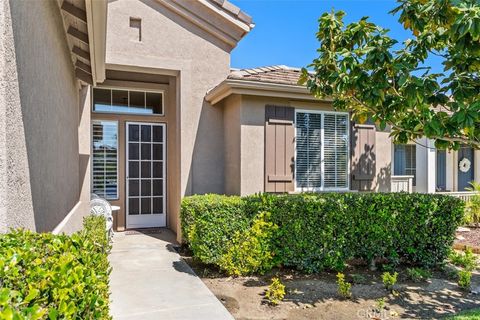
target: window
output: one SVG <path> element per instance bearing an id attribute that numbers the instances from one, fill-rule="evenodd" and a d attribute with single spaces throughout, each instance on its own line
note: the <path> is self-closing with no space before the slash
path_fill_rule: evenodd
<path id="1" fill-rule="evenodd" d="M 296 112 L 296 164 L 296 172 L 295 177 L 297 190 L 318 191 L 328 189 L 348 189 L 349 176 L 348 171 L 349 154 L 348 153 L 348 115 L 341 113 L 301 112 Z"/>
<path id="2" fill-rule="evenodd" d="M 163 93 L 159 92 L 138 91 L 132 90 L 104 89 L 106 88 L 93 88 L 93 112 L 114 113 L 147 114 L 148 115 L 164 115 L 163 104 Z"/>
<path id="3" fill-rule="evenodd" d="M 417 185 L 416 184 L 416 145 L 410 144 L 412 145 L 394 145 L 394 175 L 414 175 L 413 182 L 413 186 Z"/>
<path id="4" fill-rule="evenodd" d="M 142 35 L 141 20 L 140 18 L 136 18 L 130 17 L 130 29 L 131 27 L 134 31 L 135 36 L 134 39 L 140 42 L 142 41 Z"/>
<path id="5" fill-rule="evenodd" d="M 118 199 L 118 123 L 114 121 L 93 120 L 92 137 L 93 141 L 92 146 L 92 173 L 92 192 L 106 199 Z"/>

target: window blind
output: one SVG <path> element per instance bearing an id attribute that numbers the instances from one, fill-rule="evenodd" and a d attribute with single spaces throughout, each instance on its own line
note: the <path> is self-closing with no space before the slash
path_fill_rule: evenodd
<path id="1" fill-rule="evenodd" d="M 118 123 L 115 121 L 104 121 L 94 120 L 92 123 L 92 137 L 93 141 L 92 150 L 92 192 L 106 199 L 118 199 Z"/>
<path id="2" fill-rule="evenodd" d="M 344 189 L 348 187 L 348 124 L 348 119 L 346 114 L 325 114 L 324 117 L 324 188 Z"/>
<path id="3" fill-rule="evenodd" d="M 348 150 L 348 115 L 345 114 L 296 112 L 296 183 L 297 189 L 304 190 L 341 189 L 348 188 L 348 180 L 349 174 L 348 161 L 349 157 Z"/>
<path id="4" fill-rule="evenodd" d="M 413 182 L 413 186 L 417 185 L 416 184 L 416 145 L 394 145 L 394 175 L 414 175 Z"/>

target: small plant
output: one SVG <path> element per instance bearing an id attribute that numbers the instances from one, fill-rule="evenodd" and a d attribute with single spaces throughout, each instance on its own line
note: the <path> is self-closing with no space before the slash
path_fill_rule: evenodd
<path id="1" fill-rule="evenodd" d="M 265 298 L 273 305 L 278 305 L 280 301 L 282 301 L 285 295 L 285 286 L 281 281 L 279 278 L 275 277 L 273 279 L 272 277 L 272 282 L 269 286 L 265 293 Z"/>
<path id="2" fill-rule="evenodd" d="M 465 270 L 460 270 L 458 273 L 458 285 L 464 290 L 470 291 L 471 282 L 471 279 L 472 275 L 471 271 Z"/>
<path id="3" fill-rule="evenodd" d="M 382 298 L 377 299 L 376 302 L 377 308 L 379 312 L 383 310 L 385 307 L 385 298 L 382 297 Z"/>
<path id="4" fill-rule="evenodd" d="M 449 258 L 452 264 L 465 268 L 468 271 L 472 271 L 477 268 L 478 264 L 477 258 L 473 253 L 472 249 L 468 247 L 465 251 L 465 253 L 452 251 L 449 256 Z"/>
<path id="5" fill-rule="evenodd" d="M 396 283 L 397 283 L 397 278 L 398 274 L 396 271 L 393 275 L 389 272 L 384 272 L 382 275 L 382 281 L 384 285 L 387 290 L 391 291 Z"/>
<path id="6" fill-rule="evenodd" d="M 351 276 L 354 284 L 363 284 L 367 283 L 367 278 L 360 274 L 352 274 Z"/>
<path id="7" fill-rule="evenodd" d="M 471 187 L 466 189 L 468 190 L 476 192 L 476 194 L 470 198 L 470 199 L 467 203 L 465 208 L 465 212 L 464 223 L 467 224 L 473 224 L 478 225 L 480 222 L 480 183 L 478 182 L 471 182 Z"/>
<path id="8" fill-rule="evenodd" d="M 345 275 L 342 273 L 338 273 L 337 276 L 337 278 L 338 292 L 341 297 L 349 299 L 352 295 L 351 290 L 351 284 L 345 281 Z"/>
<path id="9" fill-rule="evenodd" d="M 427 281 L 431 276 L 431 272 L 428 271 L 428 270 L 420 268 L 407 268 L 407 274 L 408 278 L 414 282 L 418 282 Z"/>

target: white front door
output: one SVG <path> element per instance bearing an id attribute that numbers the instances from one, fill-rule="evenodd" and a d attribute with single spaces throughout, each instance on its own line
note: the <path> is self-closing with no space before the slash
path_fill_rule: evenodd
<path id="1" fill-rule="evenodd" d="M 165 124 L 144 123 L 134 122 L 126 122 L 126 222 L 127 228 L 138 228 L 161 227 L 166 226 L 166 129 Z"/>

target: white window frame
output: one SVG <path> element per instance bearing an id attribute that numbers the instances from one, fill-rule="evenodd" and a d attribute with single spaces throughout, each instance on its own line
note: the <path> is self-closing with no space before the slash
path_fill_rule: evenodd
<path id="1" fill-rule="evenodd" d="M 120 149 L 119 126 L 119 120 L 97 119 L 92 119 L 90 127 L 90 155 L 91 153 L 90 166 L 91 170 L 90 177 L 91 181 L 90 186 L 91 193 L 94 193 L 94 187 L 93 189 L 94 180 L 94 176 L 93 178 L 94 173 L 93 152 L 94 151 L 93 146 L 93 126 L 95 122 L 109 122 L 116 123 L 117 129 L 117 148 L 116 167 L 117 187 L 116 194 L 116 198 L 106 198 L 106 200 L 115 201 L 120 199 L 119 172 L 119 153 Z"/>
<path id="2" fill-rule="evenodd" d="M 317 192 L 340 191 L 350 191 L 350 171 L 351 173 L 350 164 L 350 121 L 349 112 L 322 111 L 324 110 L 299 109 L 295 108 L 294 123 L 295 134 L 294 139 L 294 187 L 296 192 Z M 321 134 L 321 187 L 313 188 L 302 188 L 297 186 L 297 122 L 296 124 L 297 117 L 297 113 L 308 113 L 321 114 L 321 123 L 322 121 Z M 347 186 L 344 188 L 324 188 L 324 178 L 325 174 L 324 165 L 324 126 L 325 124 L 324 119 L 326 114 L 339 115 L 345 115 L 347 120 Z"/>
<path id="3" fill-rule="evenodd" d="M 140 88 L 136 88 L 127 86 L 124 87 L 120 86 L 96 86 L 91 88 L 91 112 L 97 114 L 112 114 L 131 115 L 135 115 L 153 117 L 165 117 L 165 90 L 156 90 Z M 113 90 L 122 91 L 128 91 L 128 105 L 130 105 L 130 91 L 139 92 L 150 93 L 154 93 L 161 94 L 162 98 L 162 103 L 161 107 L 163 112 L 160 114 L 137 113 L 133 112 L 128 112 L 106 111 L 96 111 L 94 108 L 94 89 L 102 89 L 111 90 L 111 104 L 113 107 Z M 146 97 L 145 102 L 146 104 Z M 129 108 L 129 106 L 126 107 Z"/>
<path id="4" fill-rule="evenodd" d="M 408 174 L 402 175 L 395 175 L 395 146 L 401 145 L 410 146 L 414 146 L 415 152 L 415 157 L 417 160 L 417 144 L 413 142 L 408 142 L 404 144 L 392 143 L 391 156 L 392 176 L 415 176 L 412 180 L 412 186 L 415 191 L 415 189 L 418 181 L 417 180 L 417 161 L 415 161 L 415 175 L 406 175 Z M 415 181 L 415 184 L 413 184 L 413 181 Z M 406 167 L 404 170 L 406 171 Z M 436 156 L 435 159 L 436 161 Z"/>

